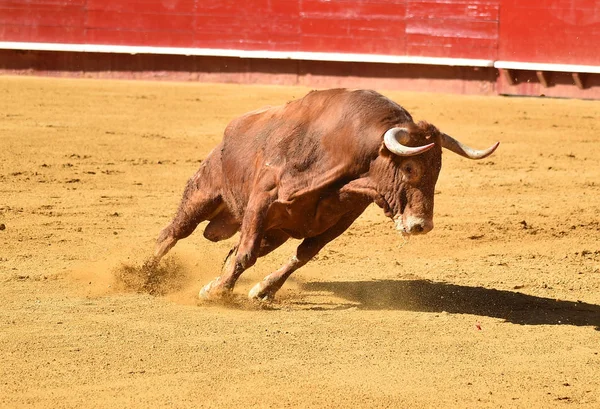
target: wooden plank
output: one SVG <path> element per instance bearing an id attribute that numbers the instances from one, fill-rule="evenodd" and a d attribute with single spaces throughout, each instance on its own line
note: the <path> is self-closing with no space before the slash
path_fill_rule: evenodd
<path id="1" fill-rule="evenodd" d="M 226 16 L 230 16 L 234 17 L 239 16 L 257 16 L 265 19 L 271 10 L 271 0 L 249 0 L 245 1 L 231 0 L 217 0 L 215 1 L 197 1 L 196 10 L 197 15 L 221 17 Z"/>
<path id="2" fill-rule="evenodd" d="M 7 6 L 5 7 L 20 8 L 26 8 L 30 6 L 37 7 L 43 7 L 52 8 L 57 6 L 78 7 L 82 8 L 86 3 L 87 0 L 0 0 L 0 7 Z"/>
<path id="3" fill-rule="evenodd" d="M 130 45 L 177 47 L 193 47 L 193 38 L 189 33 L 183 32 L 170 32 L 166 36 L 164 32 L 156 31 L 133 31 L 118 29 L 87 29 L 85 33 L 85 42 L 93 44 Z"/>
<path id="4" fill-rule="evenodd" d="M 36 26 L 6 25 L 4 24 L 0 26 L 0 41 L 42 42 L 55 43 L 61 42 L 72 43 L 85 43 L 84 31 L 82 27 L 56 26 Z"/>
<path id="5" fill-rule="evenodd" d="M 5 8 L 0 5 L 0 24 L 5 24 L 25 26 L 83 26 L 84 16 L 84 12 L 82 8 L 69 6 L 55 7 L 50 8 L 44 7 L 41 8 L 34 5 L 24 5 L 20 8 Z"/>
<path id="6" fill-rule="evenodd" d="M 300 10 L 301 2 L 298 0 L 278 0 L 270 3 L 269 14 L 275 16 L 282 16 L 290 18 L 298 18 L 300 15 Z"/>
<path id="7" fill-rule="evenodd" d="M 575 84 L 579 89 L 585 89 L 585 74 L 579 73 L 571 73 L 572 77 Z"/>
<path id="8" fill-rule="evenodd" d="M 356 19 L 343 19 L 335 20 L 328 18 L 317 18 L 304 18 L 300 20 L 300 32 L 304 35 L 318 35 L 340 37 L 349 37 L 347 38 L 357 37 L 370 38 L 369 42 L 382 38 L 402 38 L 404 35 L 405 21 L 399 21 L 392 25 L 387 20 L 381 19 L 376 20 Z"/>
<path id="9" fill-rule="evenodd" d="M 498 23 L 494 21 L 475 21 L 452 19 L 411 19 L 406 21 L 406 34 L 417 34 L 428 35 L 432 37 L 446 37 L 465 38 L 488 39 L 498 39 Z"/>
<path id="10" fill-rule="evenodd" d="M 147 13 L 182 14 L 190 14 L 194 13 L 196 0 L 170 0 L 168 1 L 160 0 L 86 0 L 86 10 L 103 11 L 136 12 Z"/>
<path id="11" fill-rule="evenodd" d="M 412 43 L 408 43 L 406 47 L 406 54 L 411 56 L 434 57 L 455 58 L 480 59 L 493 60 L 496 52 L 496 47 L 492 45 L 484 45 L 480 44 L 474 45 L 470 45 L 460 42 L 455 46 L 449 47 L 449 46 L 437 44 L 437 45 L 431 44 L 419 45 Z"/>
<path id="12" fill-rule="evenodd" d="M 349 32 L 349 36 L 354 36 L 367 37 L 375 39 L 382 38 L 404 38 L 404 34 L 406 30 L 406 23 L 403 19 L 395 21 L 391 25 L 389 19 L 385 18 L 370 19 L 362 18 L 357 19 L 347 19 L 347 25 Z"/>
<path id="13" fill-rule="evenodd" d="M 302 17 L 350 18 L 358 18 L 385 17 L 393 20 L 404 19 L 406 14 L 406 5 L 404 0 L 385 2 L 371 2 L 362 0 L 348 1 L 303 0 L 300 4 L 300 12 Z"/>
<path id="14" fill-rule="evenodd" d="M 471 47 L 477 47 L 481 46 L 488 47 L 497 47 L 498 41 L 496 38 L 474 38 L 455 36 L 440 36 L 442 35 L 419 34 L 407 33 L 407 37 L 411 45 L 425 46 L 428 45 L 440 45 L 450 47 L 462 46 Z"/>
<path id="15" fill-rule="evenodd" d="M 86 27 L 92 29 L 97 28 L 114 29 L 118 28 L 130 31 L 145 30 L 150 30 L 168 32 L 180 32 L 184 31 L 191 32 L 193 29 L 194 16 L 190 15 L 172 15 L 166 16 L 162 14 L 135 12 L 101 11 L 89 10 L 86 15 Z"/>
<path id="16" fill-rule="evenodd" d="M 546 0 L 541 4 L 537 2 L 525 2 L 521 0 L 501 0 L 502 7 L 514 8 L 516 7 L 524 9 L 528 8 L 532 9 L 536 9 L 542 6 L 543 8 L 555 11 L 560 11 L 570 10 L 576 12 L 579 10 L 583 10 L 587 12 L 597 9 L 597 0 Z"/>
<path id="17" fill-rule="evenodd" d="M 512 73 L 511 70 L 505 69 L 501 69 L 499 70 L 501 75 L 504 79 L 507 84 L 512 85 L 510 86 L 516 85 L 516 81 L 515 77 Z"/>
<path id="18" fill-rule="evenodd" d="M 304 35 L 311 35 L 334 36 L 348 37 L 350 33 L 348 22 L 342 19 L 336 20 L 330 18 L 316 17 L 310 18 L 302 18 L 300 21 L 300 32 Z"/>
<path id="19" fill-rule="evenodd" d="M 404 42 L 402 38 L 383 38 L 378 41 L 373 41 L 373 39 L 364 39 L 360 37 L 308 35 L 301 36 L 300 51 L 329 52 L 354 53 L 394 55 L 404 55 Z"/>
<path id="20" fill-rule="evenodd" d="M 201 16 L 195 16 L 194 23 L 194 32 L 199 33 L 208 33 L 216 36 L 223 35 L 231 35 L 235 36 L 238 33 L 243 36 L 264 33 L 269 33 L 274 36 L 271 40 L 276 40 L 277 36 L 294 35 L 299 35 L 300 31 L 297 22 L 292 18 L 272 18 L 265 20 L 255 20 L 254 24 L 250 25 L 248 23 L 247 17 L 243 15 L 229 16 Z"/>
<path id="21" fill-rule="evenodd" d="M 257 40 L 250 38 L 244 38 L 240 36 L 235 37 L 230 35 L 222 38 L 217 38 L 214 36 L 204 36 L 200 34 L 195 39 L 195 47 L 203 48 L 247 51 L 254 52 L 275 52 L 283 50 L 297 51 L 298 45 L 297 39 L 292 37 L 282 37 L 275 42 L 271 41 Z"/>
<path id="22" fill-rule="evenodd" d="M 536 71 L 536 75 L 540 83 L 544 88 L 548 88 L 549 86 L 548 74 L 543 71 Z"/>
<path id="23" fill-rule="evenodd" d="M 439 2 L 441 1 L 424 0 L 414 1 L 408 0 L 407 7 L 406 17 L 410 19 L 415 18 L 422 18 L 445 19 L 449 18 L 476 21 L 499 21 L 499 0 L 490 0 L 489 2 L 463 1 Z"/>

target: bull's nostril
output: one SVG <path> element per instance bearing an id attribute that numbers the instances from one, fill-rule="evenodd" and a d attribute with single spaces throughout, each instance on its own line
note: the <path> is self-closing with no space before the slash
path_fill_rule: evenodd
<path id="1" fill-rule="evenodd" d="M 431 219 L 424 218 L 412 216 L 408 216 L 403 224 L 407 228 L 403 229 L 406 233 L 411 234 L 425 234 L 429 232 L 433 227 L 433 223 Z"/>

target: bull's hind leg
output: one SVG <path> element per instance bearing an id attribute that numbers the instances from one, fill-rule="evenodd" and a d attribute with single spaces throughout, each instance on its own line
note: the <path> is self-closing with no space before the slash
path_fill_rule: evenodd
<path id="1" fill-rule="evenodd" d="M 178 241 L 189 236 L 202 221 L 210 219 L 216 215 L 222 208 L 223 204 L 219 195 L 212 192 L 208 189 L 205 190 L 198 182 L 198 174 L 189 180 L 186 187 L 176 215 L 169 225 L 163 229 L 160 233 L 156 243 L 153 263 L 158 263 Z"/>
<path id="2" fill-rule="evenodd" d="M 349 228 L 353 221 L 362 213 L 363 209 L 359 211 L 350 213 L 345 216 L 329 229 L 321 234 L 314 237 L 304 239 L 297 249 L 295 254 L 290 261 L 278 270 L 265 277 L 262 281 L 255 285 L 250 291 L 248 295 L 250 299 L 264 300 L 273 299 L 276 292 L 280 289 L 291 274 L 303 266 L 315 256 L 328 243 L 336 238 Z"/>

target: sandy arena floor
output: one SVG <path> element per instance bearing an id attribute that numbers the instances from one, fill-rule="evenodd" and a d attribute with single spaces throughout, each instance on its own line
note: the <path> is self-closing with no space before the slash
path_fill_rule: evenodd
<path id="1" fill-rule="evenodd" d="M 447 152 L 437 189 L 434 231 L 405 243 L 379 209 L 372 205 L 353 227 L 289 280 L 274 304 L 262 308 L 242 301 L 230 306 L 206 305 L 195 299 L 201 286 L 219 274 L 221 263 L 233 241 L 210 244 L 199 231 L 176 246 L 160 280 L 148 283 L 137 268 L 151 252 L 158 232 L 173 216 L 185 183 L 219 139 L 228 120 L 251 109 L 303 96 L 308 90 L 301 88 L 0 77 L 0 408 L 309 407 L 511 408 L 600 407 L 600 101 L 460 96 L 386 92 L 419 119 L 426 119 L 471 146 L 483 148 L 500 139 L 500 148 L 491 158 L 472 162 Z M 288 260 L 298 242 L 290 242 L 246 272 L 235 291 L 241 298 L 253 284 Z"/>

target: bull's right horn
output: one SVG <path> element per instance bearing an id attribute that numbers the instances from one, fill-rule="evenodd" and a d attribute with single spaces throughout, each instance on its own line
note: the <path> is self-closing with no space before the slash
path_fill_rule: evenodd
<path id="1" fill-rule="evenodd" d="M 492 154 L 500 144 L 497 142 L 489 148 L 484 150 L 477 150 L 469 147 L 463 144 L 457 140 L 446 134 L 442 132 L 442 146 L 447 149 L 464 157 L 471 159 L 482 159 Z"/>
<path id="2" fill-rule="evenodd" d="M 432 143 L 418 147 L 409 147 L 402 144 L 398 141 L 398 137 L 404 136 L 405 138 L 409 136 L 409 129 L 400 127 L 392 128 L 385 132 L 384 137 L 384 143 L 387 149 L 393 153 L 400 156 L 413 156 L 424 152 L 432 148 L 436 144 Z"/>

